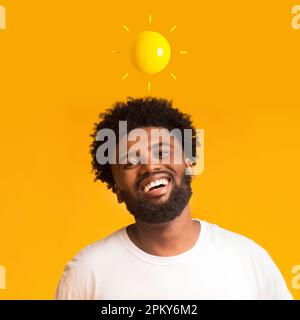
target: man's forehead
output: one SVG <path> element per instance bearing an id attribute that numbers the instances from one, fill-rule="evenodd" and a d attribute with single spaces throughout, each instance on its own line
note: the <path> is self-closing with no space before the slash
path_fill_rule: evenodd
<path id="1" fill-rule="evenodd" d="M 166 128 L 162 127 L 158 127 L 151 126 L 147 127 L 142 127 L 136 128 L 131 130 L 119 137 L 119 143 L 123 143 L 126 142 L 129 146 L 134 143 L 141 139 L 147 139 L 149 144 L 150 142 L 152 145 L 156 145 L 159 143 L 164 145 L 168 144 L 168 141 L 171 145 L 173 143 L 174 135 L 171 131 Z"/>

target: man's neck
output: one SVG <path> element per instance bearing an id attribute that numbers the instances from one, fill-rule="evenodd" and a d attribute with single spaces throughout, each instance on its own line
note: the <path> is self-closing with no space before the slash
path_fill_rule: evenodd
<path id="1" fill-rule="evenodd" d="M 142 250 L 150 254 L 158 256 L 172 256 L 180 254 L 192 248 L 196 242 L 199 236 L 201 227 L 198 222 L 192 219 L 189 205 L 187 205 L 180 215 L 171 221 L 166 223 L 152 224 L 146 223 L 140 220 L 136 219 L 136 223 L 132 224 L 127 227 L 127 232 L 130 239 L 134 244 Z"/>

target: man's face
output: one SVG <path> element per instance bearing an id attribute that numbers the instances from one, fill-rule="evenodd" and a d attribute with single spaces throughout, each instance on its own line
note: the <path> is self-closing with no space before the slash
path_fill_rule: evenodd
<path id="1" fill-rule="evenodd" d="M 146 132 L 148 143 L 137 149 L 136 154 L 138 157 L 132 155 L 130 151 L 137 141 L 128 141 L 128 136 L 124 136 L 120 141 L 120 145 L 126 138 L 127 144 L 127 160 L 125 164 L 118 163 L 110 165 L 115 182 L 115 189 L 120 203 L 124 201 L 128 210 L 135 218 L 148 223 L 161 223 L 171 221 L 180 214 L 186 206 L 192 194 L 190 183 L 191 183 L 191 176 L 185 174 L 185 169 L 192 166 L 185 161 L 184 154 L 180 142 L 175 138 L 169 136 L 166 132 L 162 135 L 170 142 L 167 144 L 163 144 L 164 139 L 159 139 L 160 144 L 156 144 L 151 141 L 151 129 L 159 129 L 154 127 L 141 128 Z M 175 160 L 175 152 L 177 152 L 179 161 Z M 119 150 L 116 150 L 117 161 L 119 158 Z M 169 161 L 163 160 L 166 156 Z M 156 161 L 152 160 L 156 157 Z M 139 160 L 144 159 L 144 161 Z"/>

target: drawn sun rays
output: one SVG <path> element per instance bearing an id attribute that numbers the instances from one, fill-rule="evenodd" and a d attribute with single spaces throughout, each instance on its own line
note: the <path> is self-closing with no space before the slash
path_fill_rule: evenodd
<path id="1" fill-rule="evenodd" d="M 171 53 L 171 49 L 168 40 L 161 34 L 157 32 L 153 31 L 144 31 L 137 34 L 133 40 L 131 44 L 130 54 L 131 62 L 137 71 L 143 74 L 148 75 L 155 74 L 163 70 L 168 64 L 170 59 Z M 120 79 L 125 80 L 129 78 L 129 72 L 124 73 Z M 149 78 L 147 81 L 147 90 L 151 92 L 151 82 Z M 130 28 L 124 24 L 122 26 L 123 30 L 127 32 L 131 32 Z M 180 50 L 177 52 L 181 55 L 189 54 L 187 50 Z M 148 16 L 148 22 L 151 27 L 152 24 L 152 16 L 150 13 Z M 178 79 L 173 72 L 169 72 L 170 77 L 174 80 Z M 121 50 L 115 49 L 111 51 L 114 54 L 121 54 Z M 174 25 L 169 29 L 170 33 L 175 31 L 177 26 Z"/>

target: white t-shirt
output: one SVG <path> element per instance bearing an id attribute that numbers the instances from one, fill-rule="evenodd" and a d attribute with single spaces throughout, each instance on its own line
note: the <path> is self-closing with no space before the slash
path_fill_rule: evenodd
<path id="1" fill-rule="evenodd" d="M 82 249 L 66 266 L 55 293 L 55 299 L 81 299 L 100 300 L 104 299 L 127 300 L 135 299 L 139 300 L 150 299 L 196 299 L 293 299 L 279 270 L 267 252 L 253 241 L 246 237 L 224 229 L 214 224 L 195 218 L 201 225 L 200 235 L 192 248 L 178 255 L 165 257 L 148 254 L 136 246 L 129 238 L 126 227 L 122 228 Z"/>

